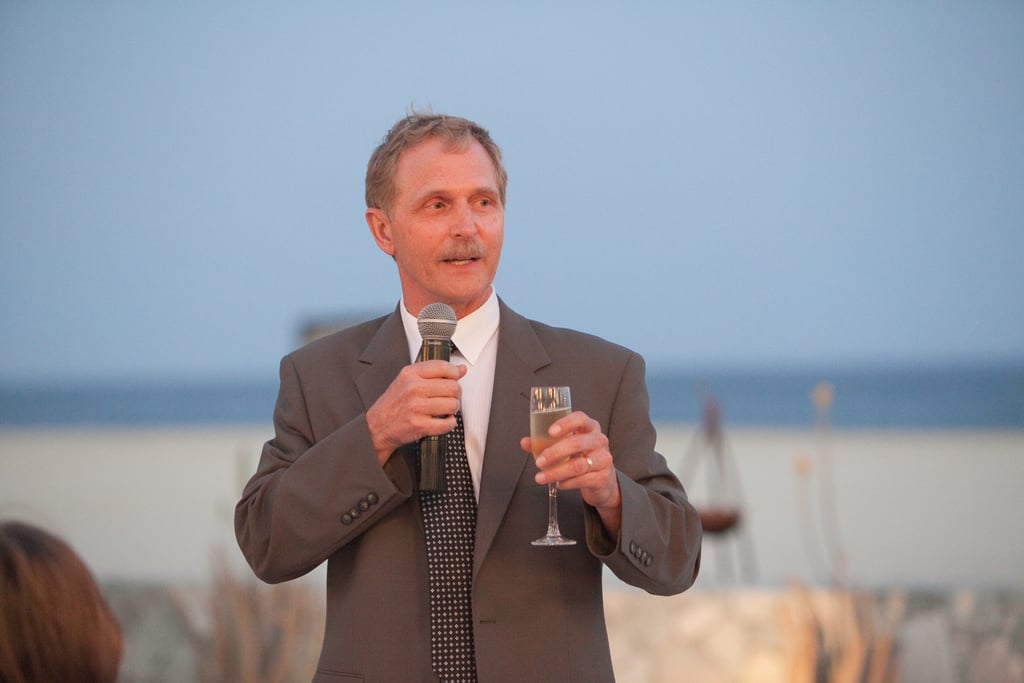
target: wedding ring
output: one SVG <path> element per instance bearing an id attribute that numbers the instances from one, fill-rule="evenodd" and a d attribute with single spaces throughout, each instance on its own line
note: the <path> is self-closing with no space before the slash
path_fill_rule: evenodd
<path id="1" fill-rule="evenodd" d="M 593 469 L 593 465 L 594 465 L 591 457 L 589 456 L 585 456 L 585 460 L 586 460 L 588 466 L 587 473 L 591 472 Z"/>

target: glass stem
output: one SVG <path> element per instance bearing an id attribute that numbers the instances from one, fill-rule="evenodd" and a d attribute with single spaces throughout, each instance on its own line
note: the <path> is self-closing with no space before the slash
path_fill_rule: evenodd
<path id="1" fill-rule="evenodd" d="M 557 509 L 557 485 L 554 483 L 548 483 L 548 504 L 549 510 L 548 529 L 547 533 L 549 537 L 553 537 L 560 536 L 560 532 L 558 524 Z"/>

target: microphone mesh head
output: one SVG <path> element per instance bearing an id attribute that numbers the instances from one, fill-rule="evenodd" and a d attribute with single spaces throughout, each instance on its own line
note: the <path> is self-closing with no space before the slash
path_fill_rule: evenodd
<path id="1" fill-rule="evenodd" d="M 433 303 L 424 307 L 418 315 L 418 328 L 422 338 L 445 339 L 450 339 L 454 333 L 457 325 L 457 318 L 453 309 L 445 303 Z"/>

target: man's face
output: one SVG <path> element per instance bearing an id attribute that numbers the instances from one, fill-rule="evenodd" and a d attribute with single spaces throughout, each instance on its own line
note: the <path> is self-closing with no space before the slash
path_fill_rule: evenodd
<path id="1" fill-rule="evenodd" d="M 405 150 L 399 158 L 396 170 L 396 195 L 389 215 L 380 209 L 367 209 L 366 220 L 379 247 L 396 260 L 407 310 L 416 316 L 425 305 L 437 302 L 448 303 L 460 319 L 475 310 L 488 299 L 500 256 L 504 217 L 494 165 L 483 147 L 474 140 L 461 151 L 449 151 L 440 139 L 433 138 Z"/>

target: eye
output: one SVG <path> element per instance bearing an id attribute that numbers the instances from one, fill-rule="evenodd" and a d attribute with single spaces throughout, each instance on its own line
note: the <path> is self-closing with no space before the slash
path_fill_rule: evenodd
<path id="1" fill-rule="evenodd" d="M 428 203 L 428 208 L 435 210 L 439 210 L 444 208 L 444 203 L 440 200 L 435 200 Z"/>

